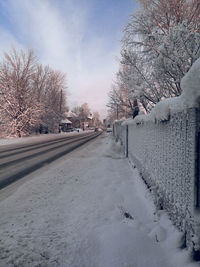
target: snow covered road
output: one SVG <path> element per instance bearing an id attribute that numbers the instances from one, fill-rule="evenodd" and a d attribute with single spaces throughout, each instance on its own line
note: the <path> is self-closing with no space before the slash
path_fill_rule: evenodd
<path id="1" fill-rule="evenodd" d="M 0 147 L 0 189 L 28 174 L 41 167 L 46 164 L 51 162 L 66 154 L 80 146 L 97 137 L 101 132 L 91 132 L 87 133 L 70 136 L 64 135 L 58 135 L 53 139 L 41 140 L 38 138 L 39 142 L 35 143 L 19 144 L 4 146 Z"/>
<path id="2" fill-rule="evenodd" d="M 171 224 L 165 213 L 161 212 L 154 214 L 155 210 L 151 197 L 140 178 L 136 169 L 132 169 L 128 161 L 124 156 L 119 146 L 113 142 L 111 136 L 105 134 L 88 144 L 72 152 L 53 163 L 29 175 L 29 179 L 24 180 L 0 191 L 0 266 L 15 266 L 19 267 L 36 266 L 109 267 L 120 267 L 124 266 L 135 267 L 196 267 L 200 264 L 190 262 L 188 251 L 179 249 L 180 235 Z"/>

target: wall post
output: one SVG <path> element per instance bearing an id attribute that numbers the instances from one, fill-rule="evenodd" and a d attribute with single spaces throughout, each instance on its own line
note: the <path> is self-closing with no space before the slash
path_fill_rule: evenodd
<path id="1" fill-rule="evenodd" d="M 128 156 L 128 125 L 126 125 L 126 154 L 125 152 L 127 158 Z"/>

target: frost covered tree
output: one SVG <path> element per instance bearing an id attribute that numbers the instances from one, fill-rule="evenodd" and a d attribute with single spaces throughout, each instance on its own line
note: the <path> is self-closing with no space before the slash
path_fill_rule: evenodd
<path id="1" fill-rule="evenodd" d="M 86 103 L 84 103 L 80 106 L 77 106 L 72 109 L 72 111 L 76 114 L 78 119 L 79 119 L 80 125 L 80 127 L 84 129 L 84 125 L 86 121 L 87 121 L 90 116 L 91 113 L 90 108 L 88 104 L 89 103 L 84 102 Z"/>
<path id="2" fill-rule="evenodd" d="M 55 120 L 58 126 L 59 121 L 62 117 L 62 115 L 66 108 L 65 85 L 65 75 L 58 71 L 54 71 L 48 67 L 43 67 L 37 63 L 33 51 L 29 50 L 27 53 L 23 51 L 18 52 L 14 47 L 9 53 L 5 53 L 3 59 L 0 63 L 0 125 L 1 135 L 14 135 L 20 137 L 29 134 L 37 129 L 40 125 L 45 123 L 51 130 L 52 123 L 55 127 Z"/>
<path id="3" fill-rule="evenodd" d="M 122 68 L 120 74 L 122 81 L 126 84 L 129 91 L 131 92 L 130 97 L 137 98 L 147 111 L 155 104 L 161 100 L 162 98 L 176 96 L 180 95 L 182 90 L 180 84 L 180 80 L 189 69 L 195 60 L 200 57 L 200 36 L 199 32 L 200 18 L 200 4 L 198 0 L 139 0 L 141 6 L 139 11 L 132 15 L 124 30 L 124 34 L 122 42 L 121 60 Z"/>
<path id="4" fill-rule="evenodd" d="M 99 112 L 95 111 L 93 114 L 93 123 L 94 127 L 98 127 L 96 128 L 102 127 L 102 122 L 101 121 Z"/>
<path id="5" fill-rule="evenodd" d="M 88 103 L 86 103 L 82 104 L 79 108 L 79 112 L 78 110 L 79 113 L 79 116 L 82 121 L 84 121 L 89 117 L 91 112 L 90 113 L 90 109 Z"/>
<path id="6" fill-rule="evenodd" d="M 108 96 L 109 97 L 109 101 L 107 105 L 111 112 L 112 109 L 113 116 L 115 113 L 115 119 L 120 119 L 123 117 L 127 118 L 133 114 L 133 101 L 129 95 L 130 95 L 130 93 L 125 84 L 123 84 L 118 78 L 114 84 L 113 84 Z"/>
<path id="7" fill-rule="evenodd" d="M 149 102 L 149 97 L 153 103 L 156 103 L 157 97 L 155 94 L 147 95 L 145 91 L 143 91 L 144 83 L 147 85 L 152 86 L 147 78 L 148 77 L 144 78 L 144 74 L 142 72 L 142 66 L 137 66 L 138 72 L 130 65 L 121 65 L 121 66 L 116 76 L 115 82 L 114 82 L 108 95 L 109 101 L 107 105 L 111 111 L 112 110 L 113 115 L 116 114 L 114 119 L 119 119 L 123 117 L 127 118 L 130 117 L 135 117 L 136 114 L 138 114 L 139 110 L 146 113 L 150 110 L 152 106 Z M 140 63 L 139 59 L 137 62 Z M 140 101 L 137 100 L 140 99 Z"/>
<path id="8" fill-rule="evenodd" d="M 40 129 L 41 127 L 51 132 L 56 132 L 58 129 L 59 122 L 63 119 L 67 110 L 66 101 L 66 76 L 62 72 L 53 70 L 49 67 L 44 67 L 41 73 L 41 78 L 42 78 L 39 82 L 39 86 L 40 90 L 38 90 L 39 95 L 38 98 L 43 108 L 43 110 L 41 114 L 41 120 Z"/>
<path id="9" fill-rule="evenodd" d="M 36 63 L 34 58 L 33 51 L 29 50 L 27 54 L 22 51 L 18 53 L 14 48 L 10 53 L 5 53 L 4 59 L 0 64 L 0 115 L 3 126 L 2 127 L 5 132 L 16 135 L 20 138 L 24 134 L 29 133 L 31 129 L 35 127 L 40 117 L 41 109 L 41 105 L 37 101 L 33 86 L 33 76 L 36 69 Z"/>

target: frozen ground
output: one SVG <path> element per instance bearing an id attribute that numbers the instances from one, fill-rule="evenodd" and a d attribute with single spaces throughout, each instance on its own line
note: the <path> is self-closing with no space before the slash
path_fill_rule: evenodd
<path id="1" fill-rule="evenodd" d="M 119 146 L 115 144 L 110 136 L 105 134 L 90 143 L 76 150 L 50 165 L 46 166 L 13 185 L 0 192 L 0 266 L 30 267 L 35 266 L 111 267 L 196 267 L 200 264 L 192 263 L 186 250 L 179 249 L 181 236 L 172 225 L 165 213 L 161 212 L 154 214 L 155 210 L 151 197 L 140 178 L 136 169 L 132 169 L 120 150 Z"/>

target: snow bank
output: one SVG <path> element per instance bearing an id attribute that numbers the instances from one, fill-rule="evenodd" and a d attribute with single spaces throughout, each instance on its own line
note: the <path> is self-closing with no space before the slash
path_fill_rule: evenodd
<path id="1" fill-rule="evenodd" d="M 58 138 L 59 138 L 65 135 L 70 136 L 79 134 L 76 132 L 62 132 L 58 134 L 41 134 L 30 136 L 18 138 L 19 137 L 14 137 L 0 138 L 0 146 L 14 144 L 30 143 L 46 141 L 47 140 L 52 140 Z M 88 131 L 82 131 L 82 129 L 78 130 L 81 132 L 90 132 Z"/>
<path id="2" fill-rule="evenodd" d="M 179 112 L 185 112 L 187 109 L 192 108 L 198 107 L 200 103 L 200 57 L 192 66 L 191 68 L 182 79 L 181 82 L 182 94 L 180 95 L 182 96 L 165 99 L 156 104 L 155 106 L 149 114 L 145 115 L 140 115 L 136 116 L 134 120 L 128 120 L 123 123 L 123 125 L 134 124 L 138 124 L 150 121 L 156 122 L 157 121 L 164 121 L 169 119 L 172 114 Z"/>
<path id="3" fill-rule="evenodd" d="M 102 226 L 89 236 L 88 242 L 89 248 L 87 256 L 84 262 L 83 266 L 94 267 L 92 266 L 107 267 L 137 266 L 142 267 L 159 267 L 161 266 L 168 267 L 172 266 L 168 262 L 167 255 L 163 254 L 162 248 L 158 242 L 154 242 L 151 238 L 142 231 L 141 231 L 136 223 L 130 225 L 126 222 L 120 222 L 108 225 Z M 94 248 L 96 248 L 96 258 L 94 259 L 90 253 L 93 252 L 94 254 Z M 90 263 L 88 266 L 88 258 L 90 259 Z"/>

